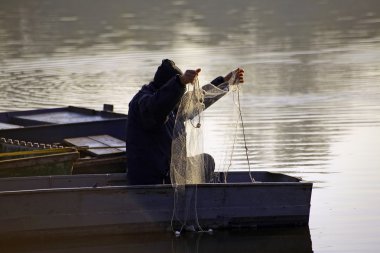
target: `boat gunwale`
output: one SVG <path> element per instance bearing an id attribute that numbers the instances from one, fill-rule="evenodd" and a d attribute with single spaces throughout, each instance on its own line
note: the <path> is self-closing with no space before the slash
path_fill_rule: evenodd
<path id="1" fill-rule="evenodd" d="M 109 191 L 132 190 L 166 190 L 169 192 L 175 188 L 170 184 L 166 185 L 162 184 L 163 185 L 115 185 L 91 187 L 92 186 L 74 187 L 65 187 L 43 188 L 38 189 L 16 190 L 12 190 L 8 191 L 6 190 L 0 191 L 0 196 L 12 194 L 20 194 L 29 193 L 33 194 L 38 193 L 71 192 L 96 191 Z M 313 183 L 305 181 L 298 182 L 259 182 L 249 183 L 245 182 L 229 183 L 213 183 L 191 184 L 186 185 L 186 187 L 193 188 L 229 188 L 234 187 L 241 188 L 250 187 L 250 188 L 279 186 L 284 187 L 301 187 L 308 188 L 312 189 Z"/>

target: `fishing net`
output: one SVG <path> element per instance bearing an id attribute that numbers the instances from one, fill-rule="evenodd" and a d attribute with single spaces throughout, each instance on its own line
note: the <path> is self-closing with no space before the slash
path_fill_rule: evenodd
<path id="1" fill-rule="evenodd" d="M 203 131 L 203 113 L 207 106 L 214 102 L 228 92 L 210 84 L 208 84 L 201 88 L 197 80 L 194 85 L 189 86 L 179 105 L 174 130 L 174 138 L 172 142 L 171 178 L 171 181 L 174 186 L 179 186 L 187 184 L 197 184 L 206 182 L 206 176 L 207 178 L 211 175 L 206 175 L 205 163 L 207 166 L 206 158 L 204 154 Z"/>
<path id="2" fill-rule="evenodd" d="M 229 93 L 235 93 L 239 91 L 237 72 L 234 72 L 232 77 L 229 82 L 222 83 L 217 87 L 209 83 L 201 88 L 197 78 L 193 84 L 189 85 L 178 107 L 176 120 L 173 133 L 172 150 L 172 155 L 170 171 L 171 181 L 175 191 L 174 208 L 172 221 L 179 223 L 174 225 L 175 227 L 180 226 L 180 231 L 184 228 L 193 227 L 189 229 L 203 230 L 198 221 L 197 199 L 197 184 L 208 183 L 226 182 L 226 177 L 231 161 L 236 138 L 237 126 L 239 119 L 236 115 L 235 126 L 232 134 L 228 141 L 230 147 L 224 155 L 223 165 L 220 171 L 226 173 L 222 180 L 219 176 L 219 173 L 214 172 L 215 166 L 213 158 L 209 155 L 204 153 L 204 140 L 203 136 L 204 110 L 222 97 Z M 233 99 L 235 105 L 232 109 L 233 114 L 237 115 L 241 115 L 240 108 L 240 104 Z"/>
<path id="3" fill-rule="evenodd" d="M 241 160 L 245 160 L 248 170 L 248 174 L 251 182 L 255 182 L 255 180 L 251 173 L 251 165 L 249 157 L 249 152 L 247 144 L 245 127 L 244 125 L 240 102 L 240 85 L 230 84 L 230 91 L 226 96 L 225 101 L 230 104 L 228 107 L 230 112 L 225 116 L 229 116 L 229 121 L 223 126 L 225 130 L 228 134 L 224 134 L 221 139 L 222 155 L 219 156 L 219 165 L 216 169 L 220 174 L 219 182 L 228 183 L 228 173 L 233 165 L 235 155 Z M 242 165 L 241 161 L 238 165 L 240 169 Z"/>

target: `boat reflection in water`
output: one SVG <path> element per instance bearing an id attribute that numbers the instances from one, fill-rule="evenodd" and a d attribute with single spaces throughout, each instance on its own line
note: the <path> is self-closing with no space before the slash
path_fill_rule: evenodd
<path id="1" fill-rule="evenodd" d="M 157 253 L 162 252 L 174 252 L 178 253 L 187 252 L 218 252 L 218 253 L 239 251 L 244 252 L 285 252 L 293 253 L 302 252 L 312 252 L 312 244 L 308 227 L 302 227 L 298 228 L 269 228 L 254 230 L 222 231 L 216 231 L 212 233 L 185 233 L 178 237 L 171 233 L 159 233 L 129 234 L 114 236 L 96 237 L 58 238 L 41 238 L 36 240 L 20 243 L 20 241 L 10 241 L 0 244 L 0 251 L 13 253 L 18 252 L 32 252 L 47 253 L 66 252 L 69 250 L 74 253 L 79 252 L 85 252 L 98 253 L 110 252 L 114 253 L 121 252 L 153 252 Z"/>

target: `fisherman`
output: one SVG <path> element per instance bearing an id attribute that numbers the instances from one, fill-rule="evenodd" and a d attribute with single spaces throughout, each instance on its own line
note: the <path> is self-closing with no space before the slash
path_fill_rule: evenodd
<path id="1" fill-rule="evenodd" d="M 171 149 L 174 128 L 176 116 L 176 108 L 180 101 L 186 90 L 186 85 L 193 82 L 202 69 L 186 70 L 184 73 L 170 60 L 166 58 L 158 68 L 152 81 L 148 84 L 143 86 L 139 92 L 134 96 L 129 105 L 126 142 L 127 144 L 127 176 L 129 184 L 136 185 L 142 185 L 170 183 L 170 175 Z M 230 80 L 235 72 L 240 84 L 243 82 L 244 69 L 239 68 L 224 77 L 220 76 L 214 79 L 211 83 L 216 86 L 220 85 Z M 215 167 L 214 162 L 211 156 L 207 154 L 208 167 Z M 208 168 L 213 171 L 214 168 Z"/>

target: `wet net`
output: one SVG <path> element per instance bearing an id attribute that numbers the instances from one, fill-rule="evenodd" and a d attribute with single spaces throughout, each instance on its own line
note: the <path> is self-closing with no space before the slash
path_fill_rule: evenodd
<path id="1" fill-rule="evenodd" d="M 184 95 L 178 107 L 175 125 L 173 133 L 171 166 L 170 171 L 171 181 L 175 192 L 172 228 L 186 229 L 203 231 L 198 220 L 197 199 L 198 191 L 197 184 L 210 183 L 227 182 L 227 174 L 230 167 L 236 140 L 236 135 L 241 117 L 239 91 L 237 72 L 235 71 L 229 81 L 216 86 L 209 84 L 201 87 L 197 78 L 193 84 L 187 86 L 187 91 Z M 204 140 L 203 135 L 204 113 L 205 109 L 227 94 L 232 94 L 233 106 L 230 113 L 234 113 L 233 130 L 226 140 L 229 146 L 226 150 L 218 172 L 214 172 L 215 166 L 213 158 L 209 155 L 204 153 Z M 224 173 L 224 177 L 220 177 L 220 172 Z"/>

